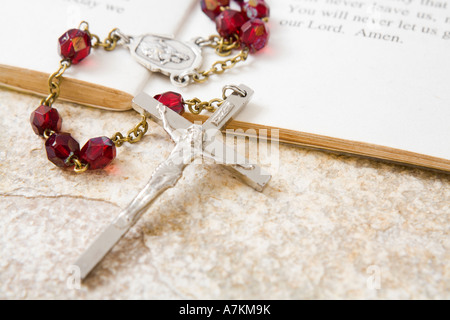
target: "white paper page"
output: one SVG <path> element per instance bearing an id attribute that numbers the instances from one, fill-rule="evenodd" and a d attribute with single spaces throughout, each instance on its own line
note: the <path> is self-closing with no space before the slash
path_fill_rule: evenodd
<path id="1" fill-rule="evenodd" d="M 178 29 L 190 7 L 196 0 L 173 0 L 169 1 L 151 0 L 70 0 L 16 0 L 12 1 L 0 1 L 0 27 L 2 40 L 0 44 L 0 64 L 4 64 L 49 73 L 55 72 L 61 59 L 57 52 L 57 40 L 68 29 L 77 28 L 80 22 L 84 20 L 89 22 L 91 32 L 96 34 L 103 40 L 113 28 L 118 27 L 126 34 L 137 35 L 148 33 L 167 34 L 174 34 Z M 67 70 L 66 76 L 120 90 L 132 94 L 136 94 L 148 80 L 150 73 L 130 56 L 128 50 L 124 48 L 119 48 L 112 52 L 107 52 L 102 49 L 92 50 L 90 56 L 79 64 Z"/>
<path id="2" fill-rule="evenodd" d="M 182 90 L 186 97 L 198 96 L 203 99 L 219 97 L 222 85 L 244 83 L 256 90 L 251 104 L 238 116 L 237 120 L 386 146 L 443 158 L 450 159 L 450 1 L 423 1 L 423 3 L 435 3 L 435 7 L 422 4 L 421 0 L 379 0 L 375 1 L 331 0 L 268 0 L 271 10 L 270 28 L 271 32 L 269 47 L 262 52 L 250 58 L 248 62 L 222 75 L 212 77 L 207 84 L 195 85 Z M 216 33 L 214 24 L 197 7 L 179 36 L 184 39 Z M 150 93 L 171 88 L 159 76 L 152 79 L 146 89 Z M 335 18 L 322 18 L 323 11 L 337 12 Z M 205 67 L 218 58 L 209 51 L 211 55 Z M 366 22 L 355 22 L 356 17 L 368 18 Z M 361 36 L 364 28 L 366 37 Z"/>

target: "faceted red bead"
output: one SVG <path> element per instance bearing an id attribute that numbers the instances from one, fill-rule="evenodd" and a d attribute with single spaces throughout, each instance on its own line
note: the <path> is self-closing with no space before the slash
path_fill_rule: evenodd
<path id="1" fill-rule="evenodd" d="M 48 159 L 58 167 L 72 166 L 69 160 L 74 156 L 79 156 L 80 147 L 78 142 L 68 133 L 55 133 L 48 138 L 45 144 Z"/>
<path id="2" fill-rule="evenodd" d="M 266 4 L 264 0 L 247 0 L 243 2 L 242 7 L 244 14 L 246 14 L 249 19 L 264 18 L 269 17 L 270 13 L 270 9 L 268 5 Z"/>
<path id="3" fill-rule="evenodd" d="M 241 12 L 234 10 L 230 9 L 222 12 L 217 16 L 216 20 L 216 24 L 217 30 L 221 36 L 225 38 L 229 38 L 236 34 L 239 35 L 241 30 L 241 26 L 246 22 L 246 20 Z"/>
<path id="4" fill-rule="evenodd" d="M 83 147 L 80 152 L 80 160 L 85 163 L 89 163 L 89 169 L 95 170 L 104 168 L 108 165 L 115 159 L 116 155 L 116 149 L 115 145 L 112 140 L 106 137 L 98 137 L 89 140 Z"/>
<path id="5" fill-rule="evenodd" d="M 230 0 L 201 0 L 200 2 L 202 10 L 211 20 L 215 20 L 215 19 L 221 12 L 221 7 L 225 7 L 230 5 Z"/>
<path id="6" fill-rule="evenodd" d="M 91 48 L 91 39 L 88 33 L 84 31 L 77 29 L 70 29 L 60 37 L 58 42 L 59 42 L 58 50 L 61 57 L 71 60 L 72 64 L 77 64 L 89 55 Z"/>
<path id="7" fill-rule="evenodd" d="M 55 132 L 59 132 L 61 130 L 62 120 L 57 110 L 56 109 L 45 105 L 41 105 L 31 114 L 30 121 L 31 125 L 33 129 L 36 134 L 42 136 L 47 129 L 51 130 Z"/>
<path id="8" fill-rule="evenodd" d="M 246 22 L 241 29 L 242 32 L 241 37 L 241 42 L 249 48 L 250 52 L 254 53 L 262 49 L 267 45 L 269 37 L 269 31 L 265 24 L 262 20 L 258 19 L 254 19 Z"/>
<path id="9" fill-rule="evenodd" d="M 154 98 L 172 110 L 181 115 L 185 112 L 184 106 L 184 101 L 182 97 L 179 93 L 171 92 L 168 92 L 154 96 Z"/>

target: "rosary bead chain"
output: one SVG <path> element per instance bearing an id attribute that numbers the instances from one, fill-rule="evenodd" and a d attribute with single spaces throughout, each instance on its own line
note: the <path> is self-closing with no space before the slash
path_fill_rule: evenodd
<path id="1" fill-rule="evenodd" d="M 50 75 L 48 81 L 49 93 L 47 97 L 41 100 L 40 105 L 31 115 L 30 121 L 36 134 L 42 136 L 46 141 L 45 145 L 49 160 L 59 167 L 72 167 L 76 173 L 81 173 L 91 169 L 101 169 L 105 167 L 116 157 L 116 147 L 122 146 L 124 142 L 134 143 L 142 139 L 148 129 L 147 119 L 143 115 L 140 123 L 128 132 L 127 138 L 113 140 L 106 137 L 101 137 L 90 139 L 81 150 L 77 141 L 68 134 L 60 132 L 62 121 L 57 110 L 52 106 L 60 95 L 60 88 L 64 73 L 75 63 L 79 62 L 89 55 L 91 47 L 96 48 L 102 47 L 108 51 L 114 50 L 121 37 L 116 34 L 117 29 L 113 29 L 102 43 L 97 36 L 90 33 L 88 23 L 83 20 L 78 29 L 69 30 L 59 38 L 60 52 L 63 58 L 57 71 Z M 116 133 L 114 137 L 121 134 Z"/>
<path id="2" fill-rule="evenodd" d="M 236 66 L 239 62 L 247 61 L 249 50 L 248 48 L 243 48 L 240 53 L 232 58 L 221 61 L 214 62 L 209 70 L 201 71 L 193 75 L 193 81 L 200 83 L 206 82 L 211 75 L 218 74 L 223 74 L 227 70 L 231 69 Z"/>
<path id="3" fill-rule="evenodd" d="M 209 101 L 203 101 L 197 98 L 196 98 L 185 101 L 185 102 L 190 112 L 194 114 L 200 114 L 203 110 L 207 110 L 207 111 L 212 113 L 223 104 L 224 100 L 222 99 L 216 98 Z"/>
<path id="4" fill-rule="evenodd" d="M 102 43 L 99 36 L 95 34 L 92 34 L 89 29 L 89 23 L 85 21 L 82 21 L 79 26 L 78 29 L 79 29 L 87 33 L 91 39 L 93 48 L 97 48 L 101 47 L 105 50 L 108 51 L 112 51 L 117 47 L 118 43 L 122 38 L 119 34 L 119 29 L 117 28 L 112 29 Z"/>
<path id="5" fill-rule="evenodd" d="M 41 100 L 40 104 L 45 105 L 51 107 L 52 105 L 60 95 L 60 86 L 62 79 L 62 77 L 65 72 L 71 65 L 71 64 L 70 60 L 64 59 L 60 61 L 60 66 L 58 70 L 51 75 L 50 76 L 48 80 L 49 91 L 49 95 L 45 98 Z"/>
<path id="6" fill-rule="evenodd" d="M 121 147 L 123 144 L 127 142 L 133 144 L 139 142 L 146 133 L 147 133 L 148 129 L 148 124 L 147 119 L 145 115 L 141 115 L 142 117 L 142 121 L 136 125 L 133 129 L 129 130 L 125 138 L 120 132 L 116 132 L 111 139 L 117 147 Z"/>
<path id="7" fill-rule="evenodd" d="M 234 94 L 236 94 L 242 97 L 245 97 L 247 93 L 243 91 L 238 87 L 234 86 L 224 86 L 222 94 L 222 98 L 215 98 L 209 101 L 203 101 L 197 98 L 190 99 L 184 102 L 186 106 L 187 106 L 191 113 L 196 114 L 200 114 L 204 109 L 212 113 L 213 113 L 223 104 L 227 97 L 227 91 L 232 90 Z"/>
<path id="8" fill-rule="evenodd" d="M 254 53 L 264 48 L 268 42 L 269 33 L 266 23 L 268 23 L 270 11 L 268 6 L 264 0 L 253 0 L 235 1 L 239 4 L 241 11 L 231 9 L 230 4 L 231 0 L 200 0 L 202 11 L 211 19 L 215 21 L 217 29 L 220 35 L 213 35 L 206 39 L 202 38 L 198 38 L 196 42 L 199 46 L 213 48 L 217 54 L 223 57 L 230 56 L 234 50 L 241 48 L 239 53 L 233 57 L 222 61 L 215 61 L 208 70 L 200 71 L 192 75 L 192 80 L 198 83 L 202 83 L 207 81 L 209 77 L 215 74 L 221 74 L 228 70 L 233 68 L 239 63 L 247 60 L 249 53 Z"/>
<path id="9" fill-rule="evenodd" d="M 148 130 L 148 124 L 146 115 L 141 115 L 141 121 L 132 129 L 128 131 L 126 136 L 117 131 L 111 138 L 101 137 L 90 139 L 80 151 L 78 143 L 67 133 L 60 132 L 62 120 L 57 111 L 52 105 L 59 95 L 59 89 L 63 74 L 71 65 L 70 61 L 62 60 L 59 69 L 48 78 L 50 95 L 41 101 L 41 106 L 36 109 L 32 114 L 30 120 L 35 133 L 41 136 L 47 141 L 45 143 L 48 159 L 56 165 L 62 167 L 72 167 L 75 173 L 83 173 L 90 169 L 102 169 L 108 165 L 115 158 L 116 152 L 116 147 L 120 147 L 125 143 L 136 143 L 141 140 Z M 226 97 L 224 91 L 223 99 L 215 98 L 209 101 L 205 102 L 197 98 L 184 101 L 180 94 L 172 92 L 167 92 L 153 97 L 177 113 L 182 114 L 186 106 L 193 114 L 198 114 L 205 110 L 212 112 L 222 105 Z"/>
<path id="10" fill-rule="evenodd" d="M 143 115 L 141 121 L 132 129 L 128 131 L 126 136 L 117 131 L 111 138 L 99 137 L 91 139 L 80 149 L 78 142 L 67 133 L 61 132 L 62 120 L 57 110 L 52 107 L 60 95 L 61 85 L 65 72 L 74 64 L 78 64 L 90 54 L 91 49 L 102 48 L 107 51 L 112 51 L 119 45 L 129 45 L 134 38 L 122 33 L 119 29 L 115 28 L 110 31 L 105 39 L 101 41 L 99 36 L 90 32 L 89 25 L 86 21 L 82 21 L 77 29 L 70 29 L 59 38 L 59 52 L 62 58 L 58 70 L 49 76 L 48 83 L 48 95 L 40 101 L 40 105 L 32 114 L 30 120 L 32 127 L 36 134 L 46 138 L 45 146 L 49 160 L 59 167 L 73 167 L 74 171 L 78 173 L 91 169 L 101 169 L 107 166 L 116 156 L 116 147 L 120 147 L 125 143 L 135 143 L 141 140 L 148 130 L 147 118 Z M 201 0 L 200 3 L 203 11 L 215 22 L 219 35 L 213 35 L 206 39 L 200 37 L 194 42 L 200 47 L 206 47 L 213 48 L 218 56 L 230 58 L 214 62 L 209 69 L 202 71 L 197 71 L 174 77 L 174 82 L 181 84 L 192 82 L 202 83 L 208 80 L 212 75 L 221 74 L 234 67 L 239 63 L 247 60 L 249 54 L 257 52 L 266 46 L 269 34 L 266 24 L 269 16 L 269 8 L 264 0 L 245 0 L 237 1 L 242 11 L 233 10 L 230 6 L 230 0 Z M 169 92 L 154 97 L 160 102 L 181 115 L 186 107 L 194 114 L 198 114 L 205 110 L 213 112 L 223 104 L 226 92 L 224 90 L 223 99 L 217 98 L 205 102 L 197 98 L 184 101 L 180 94 Z M 230 57 L 235 50 L 241 50 L 237 55 Z"/>

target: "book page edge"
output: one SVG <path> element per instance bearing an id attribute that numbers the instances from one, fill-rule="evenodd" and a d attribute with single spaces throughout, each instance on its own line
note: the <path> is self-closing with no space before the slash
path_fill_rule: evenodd
<path id="1" fill-rule="evenodd" d="M 348 140 L 320 135 L 274 127 L 271 127 L 250 123 L 232 120 L 224 130 L 229 129 L 241 129 L 245 131 L 249 129 L 254 129 L 258 135 L 259 130 L 267 130 L 269 141 L 271 137 L 270 134 L 271 130 L 278 130 L 279 134 L 279 142 L 287 144 L 346 155 L 355 156 L 384 161 L 390 163 L 399 164 L 442 172 L 446 173 L 450 173 L 450 160 L 426 155 L 404 150 L 362 142 Z M 201 115 L 194 115 L 189 113 L 185 113 L 184 117 L 191 121 L 204 121 L 209 117 Z"/>
<path id="2" fill-rule="evenodd" d="M 225 129 L 254 129 L 257 133 L 261 130 L 268 130 L 269 135 L 271 130 L 278 130 L 280 142 L 298 146 L 349 155 L 353 155 L 395 163 L 450 173 L 450 160 L 435 157 L 408 151 L 373 144 L 325 136 L 297 131 L 238 121 L 231 121 Z M 126 111 L 131 109 L 132 95 L 122 91 L 74 79 L 65 77 L 61 89 L 60 99 L 66 101 L 103 109 L 118 111 Z M 25 92 L 45 96 L 49 93 L 47 85 L 49 74 L 0 64 L 0 85 Z M 195 115 L 185 112 L 185 117 L 191 121 L 205 121 L 208 117 L 201 115 Z"/>
<path id="3" fill-rule="evenodd" d="M 69 102 L 82 104 L 92 107 L 116 111 L 126 111 L 131 109 L 132 95 L 122 91 L 68 77 L 64 77 L 62 82 L 60 95 L 58 99 Z M 13 66 L 9 66 L 0 64 L 0 85 L 17 90 L 42 96 L 48 96 L 48 82 L 49 74 L 42 72 L 25 69 Z"/>

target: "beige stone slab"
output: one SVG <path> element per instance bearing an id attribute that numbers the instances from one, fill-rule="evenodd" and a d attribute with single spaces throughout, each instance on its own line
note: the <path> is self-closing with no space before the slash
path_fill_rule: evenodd
<path id="1" fill-rule="evenodd" d="M 80 290 L 70 290 L 67 286 L 70 265 L 99 232 L 143 187 L 156 167 L 169 153 L 173 145 L 163 130 L 155 124 L 150 124 L 149 133 L 140 144 L 121 147 L 113 166 L 107 170 L 79 175 L 54 167 L 46 158 L 42 140 L 33 134 L 28 119 L 40 99 L 35 97 L 1 89 L 0 94 L 0 238 L 0 298 L 63 298 L 122 298 L 174 299 L 181 298 L 230 299 L 375 298 L 450 298 L 450 239 L 450 179 L 447 175 L 280 145 L 280 168 L 272 170 L 273 178 L 264 193 L 258 193 L 234 178 L 223 167 L 212 165 L 190 165 L 175 188 L 167 191 L 148 211 L 143 218 L 119 244 Z M 89 138 L 129 130 L 140 118 L 133 112 L 115 113 L 58 102 L 57 107 L 64 120 L 62 126 L 83 144 Z M 380 290 L 373 289 L 371 276 L 381 274 Z"/>

